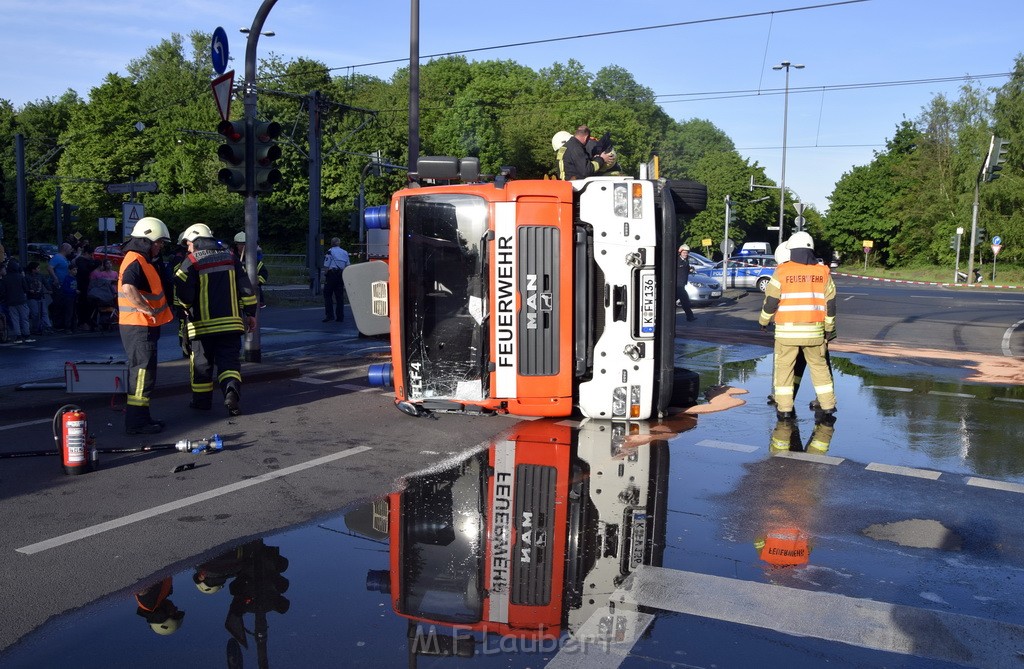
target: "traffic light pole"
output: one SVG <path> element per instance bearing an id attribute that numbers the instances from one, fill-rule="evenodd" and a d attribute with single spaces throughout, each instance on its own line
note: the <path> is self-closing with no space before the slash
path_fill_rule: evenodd
<path id="1" fill-rule="evenodd" d="M 245 269 L 254 290 L 258 291 L 257 259 L 259 251 L 258 224 L 258 206 L 255 185 L 255 165 L 254 161 L 255 143 L 255 129 L 257 106 L 256 77 L 256 59 L 257 45 L 266 18 L 277 0 L 264 0 L 257 12 L 247 36 L 245 59 L 244 92 L 244 118 L 246 130 L 246 187 L 244 211 L 244 225 L 246 240 Z M 261 362 L 261 352 L 259 316 L 259 309 L 257 309 L 257 327 L 246 335 L 244 345 L 244 359 L 249 362 Z"/>
<path id="2" fill-rule="evenodd" d="M 967 283 L 969 286 L 974 284 L 974 276 L 975 248 L 977 241 L 977 232 L 979 208 L 979 188 L 981 177 L 980 172 L 975 184 L 972 211 L 972 222 L 971 227 L 969 257 Z"/>

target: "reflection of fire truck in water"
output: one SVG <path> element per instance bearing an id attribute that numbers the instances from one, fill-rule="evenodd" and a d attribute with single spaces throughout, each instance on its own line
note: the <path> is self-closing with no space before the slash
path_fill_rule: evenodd
<path id="1" fill-rule="evenodd" d="M 550 419 L 518 424 L 508 436 L 448 468 L 411 478 L 403 490 L 375 503 L 376 526 L 390 535 L 390 570 L 369 572 L 367 588 L 390 593 L 395 612 L 410 619 L 410 654 L 465 655 L 491 635 L 550 641 L 577 631 L 593 614 L 603 618 L 597 627 L 612 638 L 624 630 L 607 611 L 609 596 L 639 564 L 660 565 L 664 548 L 669 452 L 665 440 L 628 446 L 629 435 L 647 431 L 647 423 L 585 421 L 578 429 Z M 455 638 L 425 633 L 418 623 L 450 625 Z"/>
<path id="2" fill-rule="evenodd" d="M 444 181 L 447 185 L 407 188 L 395 193 L 390 205 L 368 211 L 368 256 L 381 259 L 349 266 L 343 276 L 357 326 L 364 335 L 390 334 L 392 363 L 371 367 L 371 382 L 395 388 L 397 407 L 413 416 L 431 412 L 493 412 L 535 416 L 567 416 L 577 409 L 590 418 L 633 420 L 662 415 L 670 405 L 679 406 L 696 393 L 688 381 L 677 384 L 674 360 L 677 221 L 680 215 L 694 216 L 706 207 L 706 187 L 695 182 L 607 176 L 571 181 L 496 179 L 494 183 L 447 183 L 477 180 L 475 159 L 420 157 L 418 178 Z"/>

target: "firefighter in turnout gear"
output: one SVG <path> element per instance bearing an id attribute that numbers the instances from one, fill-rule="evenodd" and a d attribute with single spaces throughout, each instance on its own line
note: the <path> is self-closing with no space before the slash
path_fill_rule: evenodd
<path id="1" fill-rule="evenodd" d="M 175 299 L 182 308 L 186 322 L 185 333 L 191 345 L 190 372 L 192 395 L 191 408 L 203 410 L 211 409 L 214 384 L 214 370 L 224 397 L 224 404 L 231 416 L 240 415 L 241 375 L 240 359 L 242 334 L 256 328 L 257 298 L 240 260 L 216 241 L 209 227 L 199 222 L 189 227 L 182 236 L 190 252 L 175 271 Z"/>
<path id="2" fill-rule="evenodd" d="M 813 250 L 813 239 L 806 232 L 797 232 L 786 243 L 790 253 L 790 261 L 778 266 L 765 292 L 765 297 L 759 321 L 763 331 L 774 318 L 775 333 L 773 386 L 778 418 L 785 419 L 794 417 L 794 370 L 797 357 L 802 352 L 806 360 L 818 402 L 815 412 L 816 421 L 824 420 L 834 414 L 836 405 L 832 375 L 826 357 L 826 341 L 832 340 L 836 334 L 836 289 L 827 266 L 817 263 Z"/>
<path id="3" fill-rule="evenodd" d="M 173 316 L 163 290 L 162 281 L 151 260 L 159 255 L 165 243 L 170 241 L 168 230 L 162 221 L 153 217 L 144 217 L 135 224 L 129 240 L 122 247 L 125 254 L 119 269 L 117 288 L 117 298 L 119 317 L 119 330 L 129 366 L 125 421 L 127 434 L 153 434 L 161 432 L 165 424 L 152 418 L 150 411 L 150 399 L 155 383 L 157 367 L 157 345 L 160 334 L 160 326 L 171 321 Z"/>

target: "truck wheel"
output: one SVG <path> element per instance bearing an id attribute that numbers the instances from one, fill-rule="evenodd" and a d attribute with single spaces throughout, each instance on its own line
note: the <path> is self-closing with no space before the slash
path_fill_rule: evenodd
<path id="1" fill-rule="evenodd" d="M 690 217 L 694 216 L 705 210 L 707 206 L 707 185 L 691 180 L 668 180 L 665 185 L 671 190 L 678 215 Z"/>
<path id="2" fill-rule="evenodd" d="M 676 367 L 673 373 L 673 390 L 670 402 L 670 406 L 677 407 L 689 407 L 695 405 L 698 400 L 700 381 L 699 374 L 690 370 Z"/>
<path id="3" fill-rule="evenodd" d="M 756 285 L 757 289 L 761 292 L 764 293 L 770 281 L 770 277 L 761 277 L 757 280 Z"/>

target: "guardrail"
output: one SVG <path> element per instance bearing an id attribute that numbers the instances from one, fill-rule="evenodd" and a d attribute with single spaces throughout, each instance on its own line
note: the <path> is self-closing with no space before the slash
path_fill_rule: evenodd
<path id="1" fill-rule="evenodd" d="M 309 277 L 306 261 L 306 256 L 302 254 L 263 254 L 263 263 L 268 272 L 268 285 L 288 285 L 301 284 L 308 285 Z"/>

